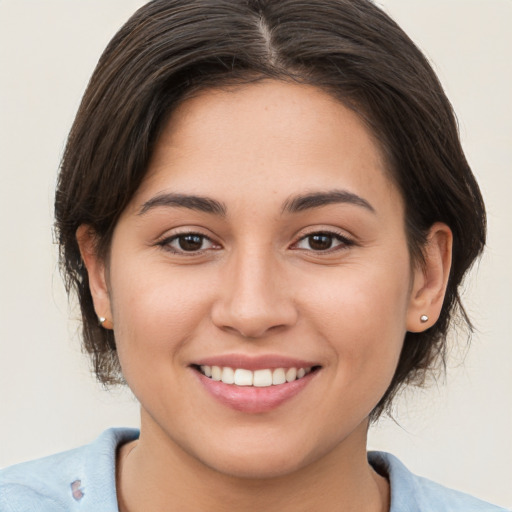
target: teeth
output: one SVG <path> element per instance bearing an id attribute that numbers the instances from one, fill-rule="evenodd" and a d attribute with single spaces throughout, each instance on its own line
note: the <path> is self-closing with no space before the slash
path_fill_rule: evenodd
<path id="1" fill-rule="evenodd" d="M 290 382 L 296 379 L 297 375 L 297 369 L 292 367 L 287 370 L 285 375 L 286 377 L 286 381 L 289 382 Z"/>
<path id="2" fill-rule="evenodd" d="M 258 387 L 267 387 L 272 385 L 272 371 L 268 369 L 258 370 L 254 371 L 253 382 L 253 386 Z"/>
<path id="3" fill-rule="evenodd" d="M 249 370 L 243 369 L 237 369 L 236 368 L 235 373 L 234 383 L 239 386 L 252 386 L 253 384 L 253 372 Z"/>
<path id="4" fill-rule="evenodd" d="M 221 381 L 226 384 L 232 384 L 240 386 L 268 387 L 272 385 L 277 385 L 292 382 L 303 377 L 311 372 L 311 367 L 305 368 L 300 368 L 290 367 L 292 368 L 262 369 L 253 371 L 241 368 L 235 369 L 227 367 L 201 365 L 199 370 L 206 376 L 215 381 Z"/>
<path id="5" fill-rule="evenodd" d="M 234 384 L 235 381 L 234 374 L 235 373 L 233 369 L 229 367 L 225 367 L 222 371 L 222 375 L 221 379 L 223 383 L 228 384 Z"/>
<path id="6" fill-rule="evenodd" d="M 212 366 L 211 371 L 212 369 L 212 374 L 211 378 L 216 381 L 220 381 L 222 378 L 222 368 L 221 368 L 217 366 Z"/>
<path id="7" fill-rule="evenodd" d="M 211 377 L 212 375 L 212 370 L 210 366 L 204 365 L 205 366 L 201 366 L 201 370 L 207 377 Z"/>
<path id="8" fill-rule="evenodd" d="M 272 376 L 272 384 L 275 385 L 283 384 L 286 382 L 286 378 L 285 371 L 283 368 L 278 368 L 273 371 Z"/>

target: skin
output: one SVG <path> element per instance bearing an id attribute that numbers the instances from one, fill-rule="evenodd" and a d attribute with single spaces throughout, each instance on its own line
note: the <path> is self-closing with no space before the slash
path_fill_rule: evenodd
<path id="1" fill-rule="evenodd" d="M 144 181 L 119 220 L 114 232 L 108 266 L 95 255 L 94 234 L 84 225 L 76 233 L 88 271 L 97 314 L 108 318 L 104 326 L 114 328 L 124 377 L 142 405 L 140 441 L 121 447 L 117 466 L 118 494 L 121 510 L 224 510 L 309 511 L 353 510 L 382 511 L 389 510 L 389 482 L 373 470 L 366 461 L 367 417 L 386 391 L 395 370 L 406 331 L 426 330 L 439 316 L 450 266 L 451 232 L 443 223 L 431 226 L 422 269 L 411 264 L 404 227 L 404 204 L 371 134 L 355 113 L 315 87 L 267 81 L 226 90 L 210 90 L 184 102 L 173 114 L 158 143 Z M 227 354 L 289 356 L 315 362 L 320 368 L 302 391 L 271 411 L 255 414 L 237 411 L 211 398 L 190 365 L 201 358 Z M 170 192 L 211 198 L 225 208 L 225 215 L 154 201 Z M 316 207 L 289 212 L 291 197 L 343 190 L 345 201 L 321 202 Z M 177 234 L 198 233 L 200 250 L 182 251 Z M 316 233 L 333 233 L 325 239 L 330 248 L 319 250 L 311 236 Z M 425 325 L 419 321 L 423 313 L 431 318 Z"/>

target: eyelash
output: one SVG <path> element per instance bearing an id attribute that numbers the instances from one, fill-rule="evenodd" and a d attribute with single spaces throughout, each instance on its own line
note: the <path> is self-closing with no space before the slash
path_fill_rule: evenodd
<path id="1" fill-rule="evenodd" d="M 313 237 L 318 236 L 323 236 L 331 238 L 331 242 L 337 241 L 339 244 L 333 247 L 323 250 L 319 250 L 296 248 L 296 250 L 301 250 L 310 251 L 317 254 L 328 254 L 342 250 L 355 245 L 355 241 L 338 232 L 326 230 L 319 230 L 321 231 L 316 231 L 306 234 L 297 240 L 292 246 L 297 246 L 300 242 L 305 241 Z"/>
<path id="2" fill-rule="evenodd" d="M 292 250 L 308 251 L 318 254 L 328 254 L 343 250 L 356 244 L 353 240 L 341 234 L 334 231 L 324 230 L 319 230 L 304 235 L 291 245 Z M 215 250 L 221 246 L 216 244 L 211 238 L 201 233 L 193 232 L 183 232 L 167 237 L 155 244 L 174 254 L 185 256 L 194 256 L 201 255 L 206 251 L 211 249 Z M 178 249 L 171 246 L 172 242 L 177 242 L 186 237 L 196 237 L 200 239 L 201 245 L 206 241 L 211 243 L 213 247 L 202 249 L 188 251 L 182 248 Z M 302 242 L 315 237 L 322 236 L 331 238 L 331 244 L 336 241 L 340 243 L 333 247 L 318 250 L 296 247 Z"/>
<path id="3" fill-rule="evenodd" d="M 177 249 L 171 246 L 172 243 L 176 241 L 179 243 L 180 239 L 187 237 L 197 237 L 201 239 L 201 246 L 206 241 L 210 242 L 213 246 L 218 246 L 212 239 L 205 235 L 201 233 L 191 232 L 182 232 L 184 233 L 179 233 L 166 238 L 158 242 L 157 241 L 157 245 L 170 252 L 174 254 L 186 256 L 193 256 L 202 254 L 211 248 L 204 249 L 188 251 L 184 249 Z"/>

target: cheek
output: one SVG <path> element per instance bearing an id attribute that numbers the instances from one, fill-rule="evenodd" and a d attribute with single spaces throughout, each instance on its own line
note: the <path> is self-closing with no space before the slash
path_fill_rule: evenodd
<path id="1" fill-rule="evenodd" d="M 311 318 L 315 323 L 315 328 L 329 345 L 333 355 L 333 363 L 340 368 L 335 378 L 344 380 L 348 384 L 365 381 L 363 388 L 376 386 L 386 387 L 394 374 L 406 332 L 406 317 L 409 298 L 410 272 L 403 272 L 403 268 L 408 268 L 408 259 L 398 256 L 395 261 L 383 261 L 381 265 L 364 266 L 345 268 L 333 274 L 330 279 L 325 281 L 323 288 L 310 285 L 306 296 Z"/>
<path id="2" fill-rule="evenodd" d="M 209 318 L 209 307 L 210 299 L 206 290 L 200 290 L 206 280 L 198 273 L 177 272 L 167 265 L 153 267 L 138 265 L 131 268 L 125 263 L 119 262 L 111 281 L 113 293 L 112 297 L 113 313 L 116 329 L 116 338 L 121 365 L 126 377 L 131 373 L 142 373 L 146 367 L 157 370 L 159 366 L 181 363 L 178 359 L 181 347 L 186 344 L 200 324 Z"/>

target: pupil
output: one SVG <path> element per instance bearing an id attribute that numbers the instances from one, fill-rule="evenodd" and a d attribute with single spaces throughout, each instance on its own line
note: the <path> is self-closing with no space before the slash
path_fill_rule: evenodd
<path id="1" fill-rule="evenodd" d="M 326 250 L 330 248 L 332 244 L 332 236 L 324 234 L 317 234 L 310 237 L 309 243 L 311 248 L 315 250 Z"/>
<path id="2" fill-rule="evenodd" d="M 179 238 L 179 245 L 182 250 L 187 251 L 195 251 L 201 249 L 202 243 L 202 237 L 198 235 L 184 235 Z"/>

